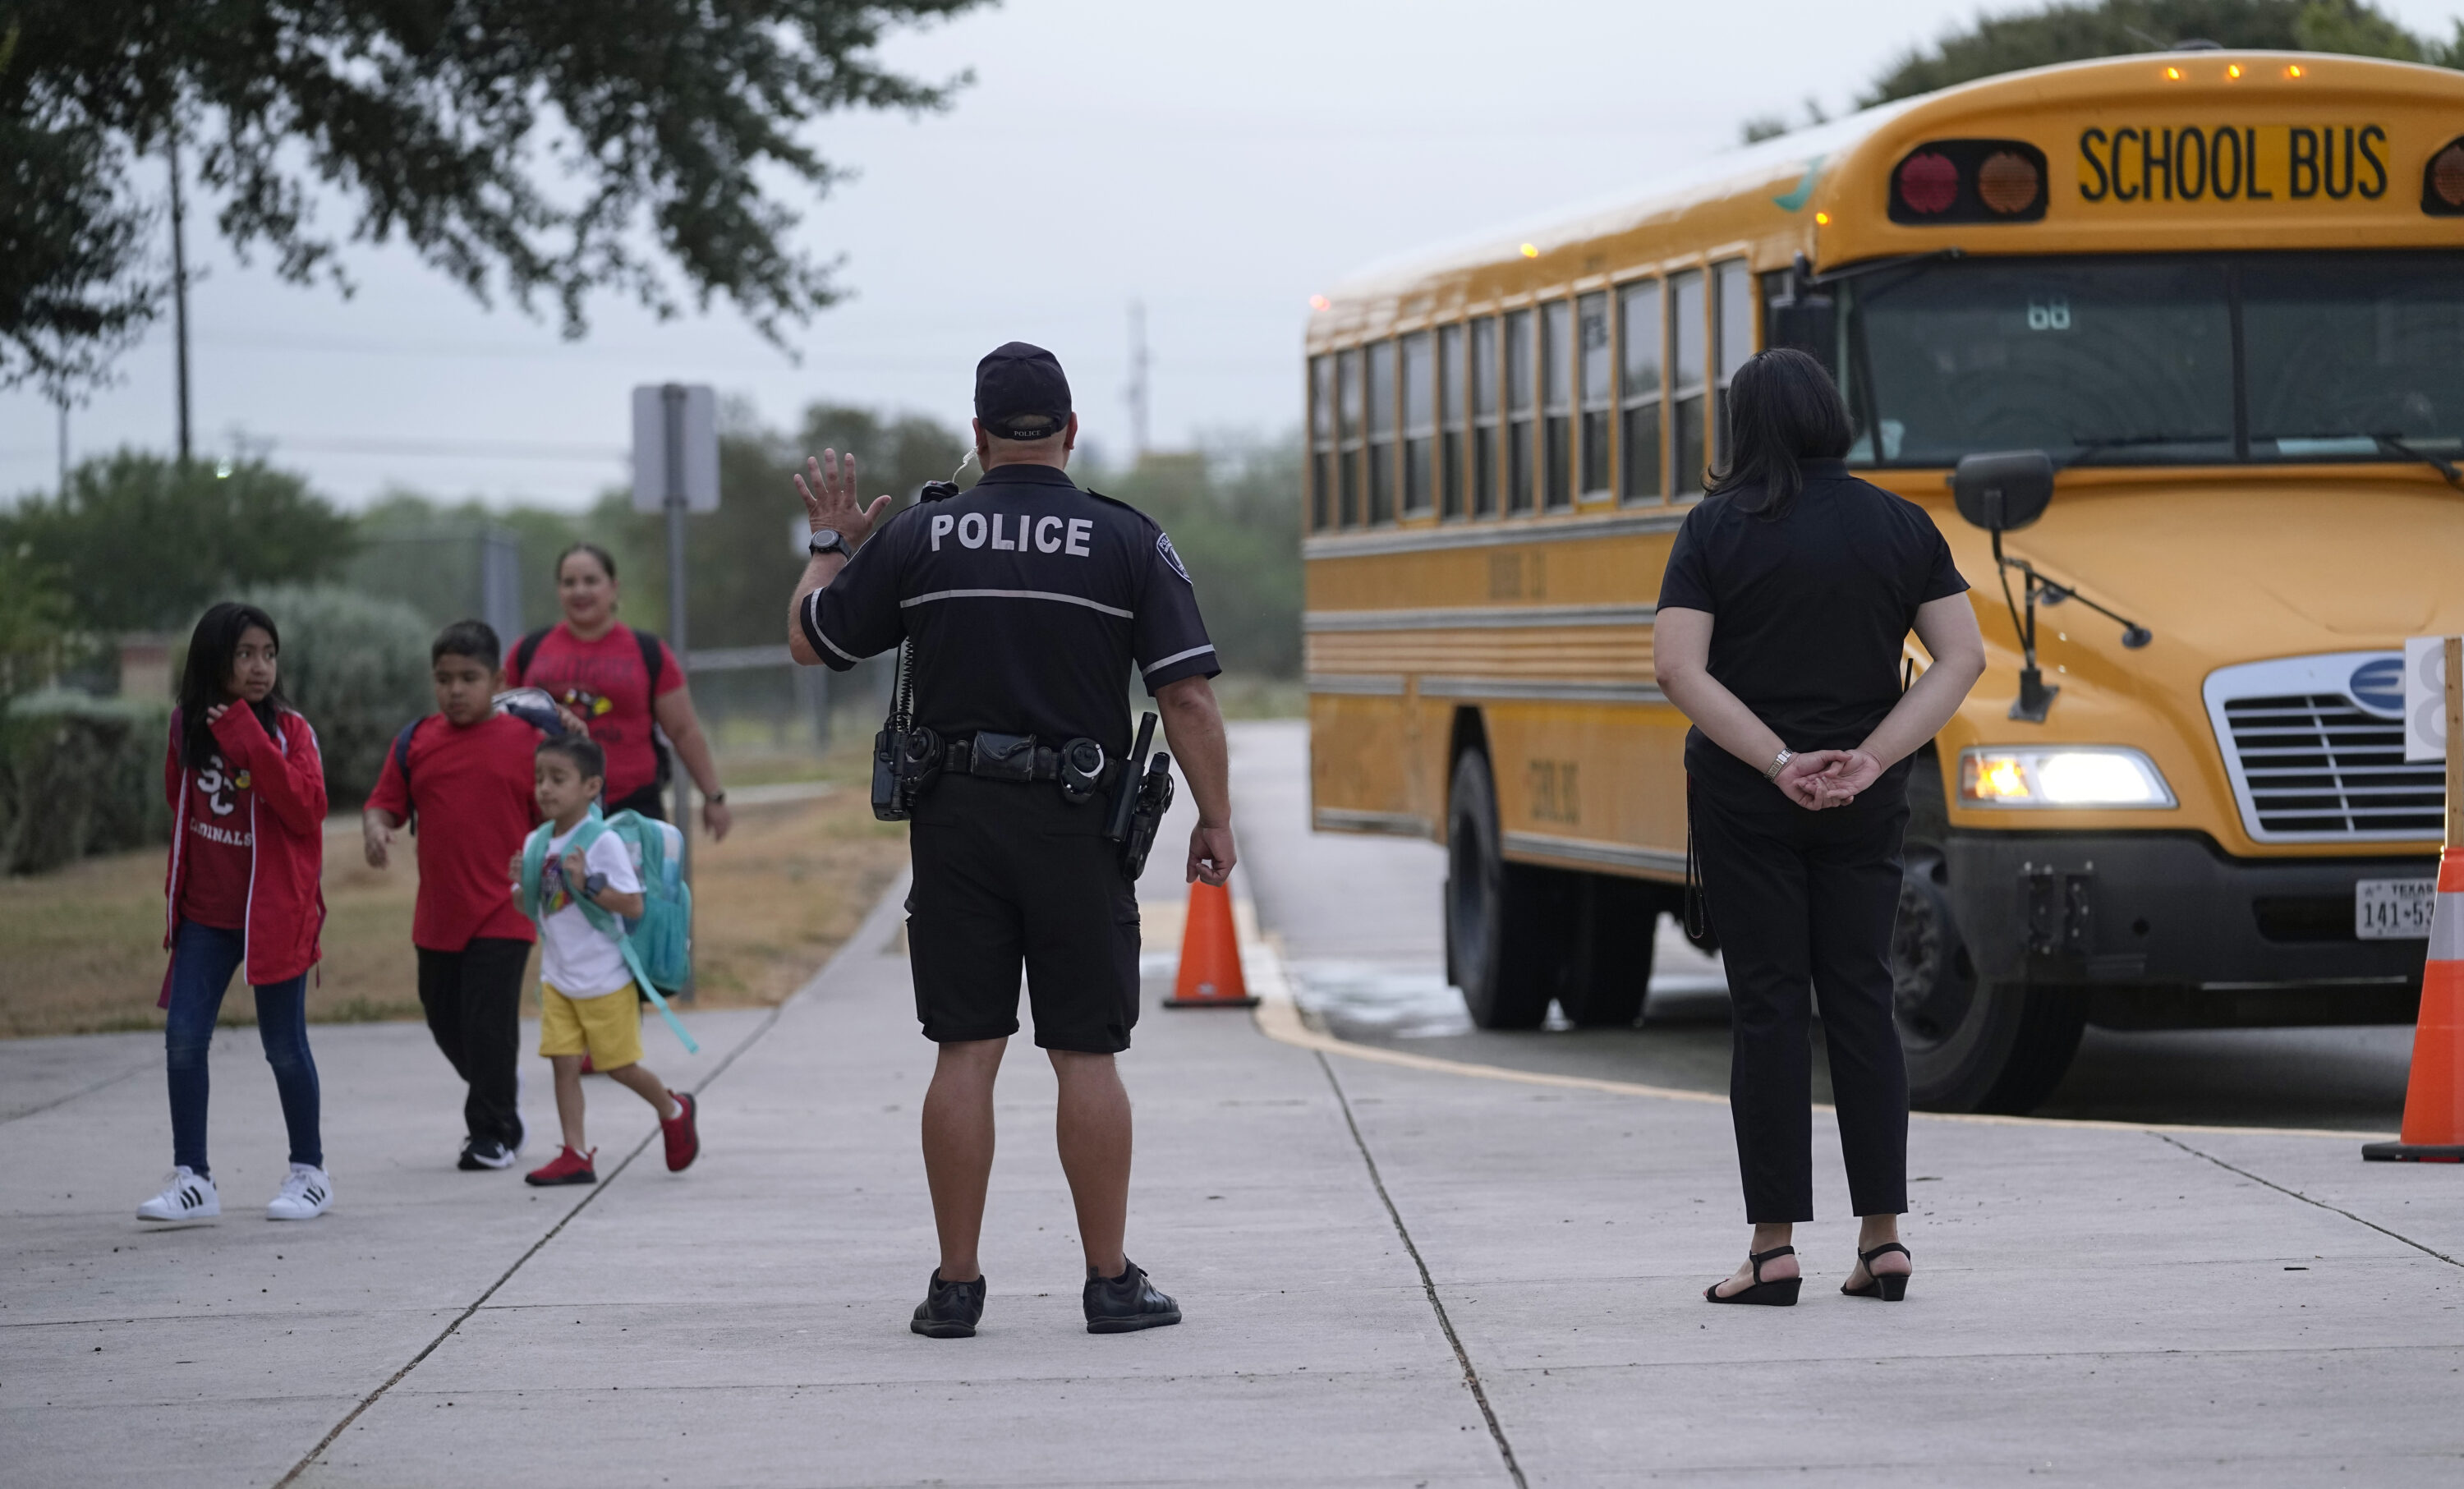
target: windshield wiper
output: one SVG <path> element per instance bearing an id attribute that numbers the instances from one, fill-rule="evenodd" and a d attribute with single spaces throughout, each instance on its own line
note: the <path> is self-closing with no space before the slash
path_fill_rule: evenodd
<path id="1" fill-rule="evenodd" d="M 2453 489 L 2464 492 L 2464 474 L 2454 463 L 2410 445 L 2395 434 L 2374 433 L 2368 436 L 2382 448 L 2432 467 Z"/>
<path id="2" fill-rule="evenodd" d="M 2147 434 L 2074 439 L 2072 451 L 2056 464 L 2057 471 L 2084 463 L 2103 453 L 2117 449 L 2166 445 L 2231 444 L 2233 436 L 2228 433 L 2196 435 L 2173 434 Z"/>

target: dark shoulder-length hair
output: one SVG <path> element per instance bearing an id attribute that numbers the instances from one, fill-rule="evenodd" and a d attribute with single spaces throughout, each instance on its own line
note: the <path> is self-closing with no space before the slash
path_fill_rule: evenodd
<path id="1" fill-rule="evenodd" d="M 1800 460 L 1839 458 L 1846 454 L 1855 435 L 1843 399 L 1827 370 L 1814 357 L 1794 348 L 1773 348 L 1749 357 L 1732 375 L 1725 405 L 1728 436 L 1725 463 L 1711 471 L 1705 493 L 1727 494 L 1744 510 L 1774 517 L 1784 513 L 1803 488 Z"/>
<path id="2" fill-rule="evenodd" d="M 235 701 L 230 686 L 237 646 L 249 627 L 263 628 L 275 645 L 278 659 L 280 637 L 273 618 L 260 608 L 244 602 L 223 602 L 210 606 L 199 620 L 191 637 L 177 695 L 182 726 L 181 748 L 184 766 L 209 758 L 217 748 L 205 715 L 215 705 Z M 280 687 L 278 682 L 265 700 L 253 706 L 261 723 L 272 734 L 279 712 L 290 706 Z"/>

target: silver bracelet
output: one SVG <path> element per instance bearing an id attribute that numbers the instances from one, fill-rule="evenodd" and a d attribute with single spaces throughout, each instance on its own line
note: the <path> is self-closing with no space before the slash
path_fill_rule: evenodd
<path id="1" fill-rule="evenodd" d="M 1793 756 L 1793 752 L 1783 747 L 1765 772 L 1767 781 L 1775 782 L 1778 776 Z"/>

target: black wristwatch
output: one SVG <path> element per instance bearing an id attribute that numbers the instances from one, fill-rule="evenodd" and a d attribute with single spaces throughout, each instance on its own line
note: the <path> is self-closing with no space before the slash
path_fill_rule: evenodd
<path id="1" fill-rule="evenodd" d="M 835 553 L 847 559 L 852 559 L 853 551 L 840 532 L 829 527 L 811 531 L 808 541 L 808 554 L 815 557 L 827 553 Z"/>
<path id="2" fill-rule="evenodd" d="M 605 873 L 588 873 L 583 881 L 582 897 L 594 904 L 602 893 L 607 888 L 609 881 Z"/>

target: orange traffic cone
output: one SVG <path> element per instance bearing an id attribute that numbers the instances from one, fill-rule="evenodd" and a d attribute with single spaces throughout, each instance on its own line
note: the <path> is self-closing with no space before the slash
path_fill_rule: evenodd
<path id="1" fill-rule="evenodd" d="M 1175 1008 L 1254 1006 L 1259 1000 L 1247 995 L 1241 963 L 1230 898 L 1226 887 L 1199 882 L 1191 886 L 1182 941 L 1182 951 L 1175 994 L 1163 1006 Z"/>
<path id="2" fill-rule="evenodd" d="M 2447 804 L 2445 842 L 2435 884 L 2435 898 L 2400 1141 L 2365 1145 L 2365 1160 L 2464 1163 L 2464 640 L 2450 636 L 2443 642 Z"/>
<path id="3" fill-rule="evenodd" d="M 2436 883 L 2436 895 L 2400 1141 L 2365 1145 L 2364 1158 L 2374 1161 L 2464 1162 L 2464 847 L 2451 843 L 2443 851 Z"/>

